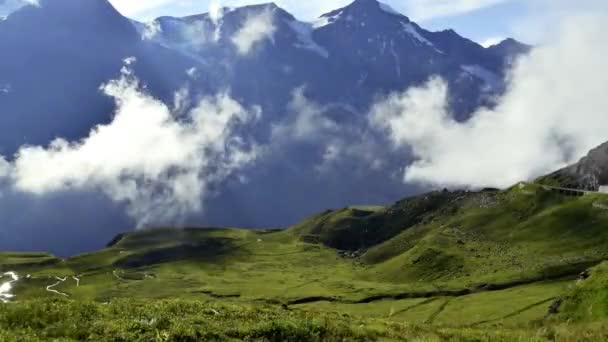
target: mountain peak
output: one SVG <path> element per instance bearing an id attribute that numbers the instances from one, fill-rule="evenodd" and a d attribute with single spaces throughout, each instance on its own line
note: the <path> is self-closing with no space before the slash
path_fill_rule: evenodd
<path id="1" fill-rule="evenodd" d="M 348 21 L 369 19 L 377 21 L 385 20 L 386 16 L 391 16 L 397 18 L 401 21 L 405 20 L 405 21 L 409 22 L 409 18 L 395 10 L 390 6 L 382 2 L 375 0 L 356 0 L 345 7 L 323 14 L 315 23 L 315 27 L 318 28 L 332 24 L 342 19 Z"/>
<path id="2" fill-rule="evenodd" d="M 512 38 L 508 38 L 495 45 L 488 47 L 487 50 L 496 55 L 507 56 L 515 56 L 527 53 L 531 51 L 533 47 L 529 45 L 520 42 Z"/>
<path id="3" fill-rule="evenodd" d="M 83 38 L 86 37 L 85 31 L 91 34 L 106 36 L 120 35 L 127 36 L 133 41 L 137 41 L 137 34 L 130 21 L 119 13 L 108 0 L 39 0 L 35 2 L 21 0 L 29 4 L 12 13 L 9 18 L 14 30 L 26 32 L 54 31 L 61 29 L 66 31 L 77 30 L 81 31 Z"/>
<path id="4" fill-rule="evenodd" d="M 356 0 L 343 9 L 348 9 L 360 11 L 365 11 L 373 13 L 377 13 L 388 14 L 392 15 L 403 16 L 403 14 L 398 12 L 389 5 L 385 3 L 375 0 Z"/>
<path id="5" fill-rule="evenodd" d="M 245 12 L 252 11 L 256 12 L 261 11 L 267 11 L 271 12 L 276 16 L 280 18 L 286 18 L 291 20 L 295 20 L 294 16 L 283 8 L 273 2 L 269 2 L 267 3 L 263 3 L 255 5 L 251 5 L 240 8 L 232 9 L 235 10 L 244 10 Z"/>
<path id="6" fill-rule="evenodd" d="M 338 9 L 322 15 L 322 17 L 330 16 L 340 12 L 347 12 L 351 14 L 357 13 L 376 14 L 387 14 L 399 16 L 405 16 L 401 13 L 400 13 L 387 4 L 376 0 L 356 0 L 345 7 Z"/>
<path id="7" fill-rule="evenodd" d="M 221 7 L 214 11 L 198 14 L 190 15 L 178 18 L 174 17 L 160 17 L 155 19 L 158 20 L 164 18 L 169 18 L 173 20 L 184 20 L 188 21 L 197 20 L 205 18 L 215 21 L 218 18 L 223 18 L 227 16 L 232 15 L 243 18 L 248 15 L 258 14 L 264 11 L 267 11 L 280 18 L 285 18 L 291 20 L 295 20 L 295 17 L 277 4 L 273 2 L 268 2 L 264 3 L 255 4 L 239 7 Z"/>
<path id="8" fill-rule="evenodd" d="M 355 0 L 348 6 L 369 6 L 378 7 L 380 3 L 376 0 Z"/>

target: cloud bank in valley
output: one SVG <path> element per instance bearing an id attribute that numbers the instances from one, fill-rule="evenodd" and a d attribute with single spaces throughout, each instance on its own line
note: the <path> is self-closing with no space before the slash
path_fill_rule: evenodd
<path id="1" fill-rule="evenodd" d="M 184 101 L 177 101 L 173 111 L 165 104 L 147 94 L 127 66 L 122 71 L 121 77 L 102 86 L 101 90 L 115 100 L 117 108 L 111 123 L 94 127 L 88 136 L 80 141 L 71 142 L 58 138 L 47 146 L 23 146 L 10 163 L 0 157 L 0 176 L 17 191 L 42 196 L 52 193 L 99 190 L 115 201 L 127 204 L 128 213 L 142 225 L 151 224 L 173 223 L 185 215 L 202 210 L 202 200 L 212 192 L 212 187 L 255 159 L 257 154 L 257 146 L 243 136 L 236 136 L 235 130 L 258 119 L 261 114 L 257 108 L 247 110 L 225 93 L 202 99 L 182 116 L 173 115 L 184 111 L 179 105 Z M 127 59 L 127 64 L 134 62 Z"/>
<path id="2" fill-rule="evenodd" d="M 458 123 L 451 118 L 447 108 L 447 86 L 443 80 L 435 78 L 422 87 L 410 89 L 400 94 L 394 94 L 376 104 L 372 110 L 371 119 L 375 126 L 388 130 L 394 146 L 406 146 L 411 149 L 417 160 L 405 170 L 404 181 L 445 186 L 496 186 L 503 187 L 547 173 L 575 161 L 592 148 L 608 139 L 608 97 L 604 94 L 608 80 L 608 47 L 605 36 L 608 25 L 608 16 L 601 14 L 579 14 L 565 19 L 553 38 L 519 61 L 511 71 L 508 90 L 494 109 L 481 108 L 468 122 Z"/>

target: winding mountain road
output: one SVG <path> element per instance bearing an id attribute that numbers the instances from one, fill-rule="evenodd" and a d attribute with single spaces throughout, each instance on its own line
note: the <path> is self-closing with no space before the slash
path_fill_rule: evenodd
<path id="1" fill-rule="evenodd" d="M 49 293 L 50 292 L 67 297 L 69 297 L 69 295 L 65 293 L 52 289 L 67 280 L 67 277 L 62 278 L 58 277 L 54 277 L 59 281 L 57 283 L 47 286 L 46 289 Z"/>

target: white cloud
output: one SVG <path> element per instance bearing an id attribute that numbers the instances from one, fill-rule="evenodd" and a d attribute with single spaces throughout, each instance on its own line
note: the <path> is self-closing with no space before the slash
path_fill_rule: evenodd
<path id="1" fill-rule="evenodd" d="M 462 186 L 507 186 L 554 170 L 575 161 L 590 149 L 608 139 L 608 114 L 608 98 L 605 94 L 605 86 L 608 82 L 608 47 L 605 43 L 605 33 L 608 29 L 608 16 L 604 14 L 589 15 L 571 15 L 562 22 L 557 36 L 517 63 L 510 77 L 510 87 L 495 110 L 481 109 L 466 123 L 456 123 L 446 110 L 447 88 L 444 82 L 438 79 L 431 80 L 426 86 L 409 90 L 402 94 L 396 94 L 377 104 L 372 111 L 373 122 L 378 126 L 389 129 L 391 139 L 396 146 L 409 146 L 418 160 L 406 170 L 404 177 L 407 182 L 418 182 L 437 185 Z"/>
<path id="2" fill-rule="evenodd" d="M 202 207 L 202 199 L 210 194 L 210 186 L 220 182 L 256 157 L 256 147 L 233 134 L 233 128 L 259 118 L 259 110 L 247 111 L 225 93 L 203 99 L 188 113 L 186 119 L 178 121 L 167 106 L 143 92 L 138 82 L 125 67 L 121 78 L 104 85 L 101 90 L 116 101 L 117 107 L 113 121 L 106 125 L 100 125 L 92 129 L 88 137 L 76 142 L 57 139 L 47 147 L 37 146 L 25 146 L 20 149 L 10 165 L 0 157 L 0 174 L 4 174 L 18 191 L 40 195 L 58 192 L 98 189 L 106 193 L 111 199 L 128 205 L 129 214 L 141 224 L 173 222 L 187 214 L 200 211 Z"/>
<path id="3" fill-rule="evenodd" d="M 340 173 L 344 171 L 345 162 L 350 163 L 348 171 L 352 173 L 359 171 L 371 169 L 376 170 L 383 166 L 386 149 L 371 132 L 367 129 L 366 125 L 351 119 L 345 120 L 337 120 L 333 117 L 347 114 L 352 117 L 361 116 L 355 110 L 343 105 L 321 105 L 312 101 L 306 97 L 304 86 L 294 90 L 287 108 L 287 115 L 283 121 L 272 126 L 270 153 L 276 153 L 287 146 L 308 145 L 314 145 L 322 152 L 317 164 L 311 166 L 319 173 L 325 175 L 335 172 Z"/>
<path id="4" fill-rule="evenodd" d="M 487 48 L 498 44 L 502 42 L 505 38 L 506 37 L 490 37 L 480 42 L 480 45 Z"/>
<path id="5" fill-rule="evenodd" d="M 193 49 L 198 50 L 203 49 L 206 44 L 217 41 L 219 38 L 219 26 L 216 31 L 210 31 L 206 26 L 204 21 L 200 20 L 196 20 L 189 23 L 183 23 L 183 26 L 181 28 L 181 34 L 184 39 L 188 42 Z"/>
<path id="6" fill-rule="evenodd" d="M 272 40 L 277 29 L 274 23 L 274 16 L 272 10 L 265 10 L 259 13 L 249 16 L 245 21 L 240 29 L 235 33 L 231 39 L 240 55 L 248 55 L 255 45 L 267 39 Z"/>
<path id="7" fill-rule="evenodd" d="M 213 23 L 217 25 L 221 20 L 223 16 L 223 9 L 221 5 L 218 1 L 214 0 L 210 1 L 209 10 L 209 16 Z"/>
<path id="8" fill-rule="evenodd" d="M 168 32 L 164 32 L 159 20 L 153 20 L 140 26 L 139 30 L 143 40 L 152 40 L 169 47 L 182 52 L 187 55 L 194 56 L 193 52 L 196 53 L 208 46 L 208 44 L 217 42 L 220 38 L 221 26 L 213 27 L 203 20 L 176 21 L 171 23 Z"/>
<path id="9" fill-rule="evenodd" d="M 287 107 L 290 114 L 284 122 L 273 126 L 272 131 L 272 140 L 276 142 L 285 140 L 314 141 L 318 140 L 319 136 L 326 134 L 328 132 L 336 132 L 339 128 L 337 124 L 325 116 L 324 113 L 327 109 L 322 107 L 317 104 L 310 101 L 304 95 L 305 88 L 301 87 L 294 90 L 292 94 L 292 99 Z"/>
<path id="10" fill-rule="evenodd" d="M 143 29 L 141 33 L 143 41 L 144 40 L 152 40 L 156 38 L 160 33 L 161 35 L 163 31 L 159 21 L 154 20 L 143 24 Z"/>
<path id="11" fill-rule="evenodd" d="M 550 37 L 554 34 L 554 30 L 548 30 L 547 27 L 554 27 L 559 22 L 578 13 L 608 13 L 608 2 L 604 0 L 579 0 L 575 1 L 569 0 L 535 0 L 524 2 L 528 10 L 523 15 L 513 18 L 510 24 L 511 36 L 520 37 L 526 37 L 526 42 L 536 45 L 540 44 Z"/>

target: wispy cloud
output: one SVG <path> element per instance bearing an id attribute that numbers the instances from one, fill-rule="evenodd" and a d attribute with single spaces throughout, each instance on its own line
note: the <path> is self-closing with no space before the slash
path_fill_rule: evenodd
<path id="1" fill-rule="evenodd" d="M 305 86 L 293 90 L 284 120 L 272 126 L 271 139 L 269 149 L 278 154 L 280 150 L 295 146 L 314 146 L 318 152 L 316 163 L 309 165 L 322 176 L 342 173 L 346 168 L 352 173 L 381 169 L 388 160 L 387 153 L 391 152 L 386 149 L 383 141 L 374 136 L 374 131 L 370 130 L 364 119 L 358 120 L 353 118 L 364 117 L 354 109 L 344 105 L 320 105 L 305 96 Z M 347 115 L 350 119 L 344 119 Z M 347 168 L 344 164 L 349 164 Z"/>
<path id="2" fill-rule="evenodd" d="M 327 109 L 309 100 L 305 95 L 305 87 L 296 88 L 292 93 L 292 99 L 288 106 L 288 110 L 289 114 L 283 122 L 274 125 L 272 131 L 272 140 L 278 142 L 287 140 L 306 141 L 318 141 L 319 137 L 330 132 L 336 132 L 339 128 L 337 123 L 324 115 Z"/>
<path id="3" fill-rule="evenodd" d="M 274 23 L 274 16 L 273 11 L 269 9 L 265 9 L 259 13 L 249 16 L 235 33 L 231 39 L 240 55 L 248 55 L 256 45 L 266 40 L 272 40 L 277 29 Z"/>

